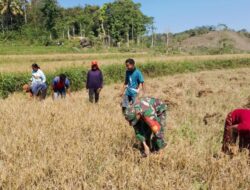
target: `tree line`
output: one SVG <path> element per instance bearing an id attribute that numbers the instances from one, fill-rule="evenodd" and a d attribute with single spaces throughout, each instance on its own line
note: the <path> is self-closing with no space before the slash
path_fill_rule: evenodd
<path id="1" fill-rule="evenodd" d="M 59 39 L 68 40 L 76 38 L 84 38 L 106 45 L 119 46 L 126 43 L 128 47 L 131 42 L 139 44 L 143 36 L 153 28 L 153 18 L 142 13 L 141 8 L 141 4 L 132 2 L 134 0 L 116 0 L 110 3 L 106 3 L 102 6 L 92 5 L 79 6 L 71 8 L 65 8 L 59 5 L 58 0 L 0 0 L 0 39 L 10 40 L 17 39 L 26 39 L 36 41 L 58 40 Z"/>

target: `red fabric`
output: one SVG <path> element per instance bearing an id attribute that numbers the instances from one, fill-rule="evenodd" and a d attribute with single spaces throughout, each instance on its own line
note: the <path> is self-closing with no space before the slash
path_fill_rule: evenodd
<path id="1" fill-rule="evenodd" d="M 226 119 L 225 125 L 224 136 L 224 143 L 231 143 L 235 140 L 233 140 L 232 131 L 231 127 L 235 125 L 237 125 L 237 129 L 239 134 L 242 134 L 239 132 L 244 131 L 250 131 L 250 110 L 248 109 L 238 109 L 228 114 L 228 115 Z"/>
<path id="2" fill-rule="evenodd" d="M 148 117 L 145 117 L 143 118 L 146 123 L 147 123 L 150 128 L 155 134 L 159 132 L 161 128 L 160 124 L 156 121 Z"/>
<path id="3" fill-rule="evenodd" d="M 56 87 L 54 88 L 59 89 L 63 89 L 65 87 L 65 83 L 60 81 L 56 84 Z"/>
<path id="4" fill-rule="evenodd" d="M 92 61 L 91 64 L 93 67 L 94 65 L 98 66 L 98 62 L 96 61 Z"/>
<path id="5" fill-rule="evenodd" d="M 234 110 L 231 115 L 232 121 L 232 125 L 238 125 L 237 129 L 240 131 L 243 130 L 250 130 L 250 110 L 246 109 L 236 109 L 238 110 Z"/>
<path id="6" fill-rule="evenodd" d="M 95 66 L 96 67 L 98 71 L 99 69 L 98 61 L 93 61 L 92 60 L 91 65 L 92 70 Z"/>

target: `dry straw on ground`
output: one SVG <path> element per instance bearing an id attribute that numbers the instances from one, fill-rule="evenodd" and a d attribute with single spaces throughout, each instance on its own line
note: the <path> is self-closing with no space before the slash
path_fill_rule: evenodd
<path id="1" fill-rule="evenodd" d="M 168 145 L 161 156 L 155 155 L 143 159 L 136 148 L 136 142 L 132 128 L 128 126 L 121 114 L 119 105 L 120 99 L 116 96 L 119 92 L 119 85 L 106 86 L 103 92 L 100 104 L 95 106 L 87 103 L 87 95 L 84 91 L 77 93 L 63 101 L 52 102 L 50 98 L 41 103 L 28 100 L 23 94 L 16 94 L 5 100 L 0 100 L 0 187 L 4 189 L 147 189 L 226 189 L 233 190 L 238 189 L 247 190 L 250 186 L 249 158 L 246 152 L 240 153 L 231 158 L 220 153 L 223 128 L 223 120 L 228 112 L 247 103 L 250 90 L 250 69 L 238 69 L 234 70 L 206 72 L 173 76 L 147 80 L 147 95 L 158 97 L 167 102 L 170 106 L 166 136 Z M 211 88 L 212 92 L 205 96 L 197 97 L 197 92 Z M 206 125 L 203 120 L 204 116 L 216 114 L 218 118 L 208 117 Z M 233 76 L 236 80 L 230 80 Z"/>

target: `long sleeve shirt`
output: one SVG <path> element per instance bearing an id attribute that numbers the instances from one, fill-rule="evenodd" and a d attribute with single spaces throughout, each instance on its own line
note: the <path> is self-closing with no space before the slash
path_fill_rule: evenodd
<path id="1" fill-rule="evenodd" d="M 46 83 L 46 77 L 42 70 L 38 69 L 35 73 L 35 71 L 32 71 L 32 76 L 31 81 L 32 85 L 39 83 Z"/>
<path id="2" fill-rule="evenodd" d="M 239 132 L 242 131 L 250 131 L 250 110 L 248 109 L 237 109 L 228 114 L 228 115 L 226 119 L 225 125 L 224 136 L 224 143 L 229 143 L 232 141 L 232 137 L 230 128 L 235 125 L 237 125 L 237 129 Z"/>
<path id="3" fill-rule="evenodd" d="M 99 70 L 90 70 L 87 75 L 87 79 L 86 86 L 87 89 L 96 89 L 103 88 L 103 76 L 101 71 Z"/>

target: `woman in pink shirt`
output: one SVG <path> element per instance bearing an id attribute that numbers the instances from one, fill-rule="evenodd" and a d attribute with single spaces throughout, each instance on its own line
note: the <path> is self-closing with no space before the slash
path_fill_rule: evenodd
<path id="1" fill-rule="evenodd" d="M 224 133 L 223 144 L 222 151 L 226 153 L 230 153 L 229 145 L 236 144 L 237 139 L 239 136 L 239 147 L 241 151 L 243 148 L 247 148 L 250 152 L 250 110 L 248 109 L 237 109 L 228 114 L 228 115 L 226 119 Z"/>

